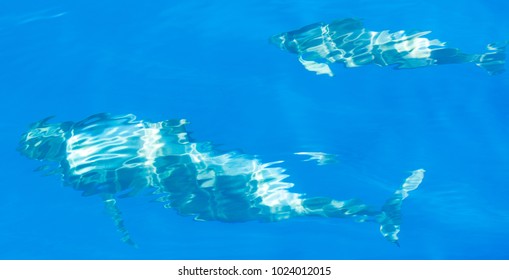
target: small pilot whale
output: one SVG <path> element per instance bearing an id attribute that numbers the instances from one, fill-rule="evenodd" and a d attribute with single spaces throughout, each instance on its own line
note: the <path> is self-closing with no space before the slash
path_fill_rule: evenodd
<path id="1" fill-rule="evenodd" d="M 334 75 L 329 65 L 333 63 L 342 63 L 347 67 L 356 67 L 371 64 L 382 66 L 388 66 L 395 65 L 397 69 L 415 68 L 442 64 L 473 63 L 486 70 L 491 74 L 498 74 L 504 71 L 505 57 L 505 49 L 508 41 L 488 45 L 486 54 L 463 54 L 459 49 L 446 47 L 445 43 L 423 37 L 431 32 L 403 31 L 391 32 L 387 30 L 379 32 L 366 30 L 360 20 L 354 19 L 340 19 L 327 24 L 320 22 L 303 27 L 297 30 L 286 32 L 272 36 L 269 41 L 283 50 L 297 54 L 302 65 L 308 70 L 320 74 Z"/>
<path id="2" fill-rule="evenodd" d="M 152 122 L 138 120 L 131 114 L 117 116 L 98 114 L 77 122 L 50 123 L 48 118 L 33 124 L 22 137 L 18 149 L 26 157 L 48 163 L 39 170 L 53 174 L 60 174 L 64 184 L 82 192 L 84 196 L 95 195 L 101 197 L 124 241 L 129 244 L 135 245 L 125 225 L 117 203 L 119 198 L 129 197 L 142 193 L 150 194 L 167 208 L 173 208 L 179 215 L 191 216 L 200 221 L 242 222 L 255 220 L 269 222 L 298 217 L 312 216 L 332 218 L 352 218 L 359 222 L 374 222 L 380 224 L 380 232 L 389 241 L 398 244 L 398 233 L 400 229 L 400 213 L 402 201 L 421 184 L 424 176 L 424 169 L 416 169 L 395 191 L 380 209 L 368 206 L 358 199 L 340 200 L 324 197 L 309 197 L 290 191 L 294 184 L 284 181 L 288 176 L 283 168 L 277 166 L 283 162 L 263 163 L 256 157 L 241 153 L 220 151 L 209 142 L 193 142 L 186 131 L 187 120 L 182 119 Z"/>
<path id="3" fill-rule="evenodd" d="M 304 160 L 305 161 L 311 161 L 313 160 L 317 162 L 317 165 L 324 165 L 333 163 L 337 162 L 337 155 L 333 154 L 330 154 L 322 152 L 296 152 L 295 155 L 304 156 L 308 156 L 310 157 Z"/>

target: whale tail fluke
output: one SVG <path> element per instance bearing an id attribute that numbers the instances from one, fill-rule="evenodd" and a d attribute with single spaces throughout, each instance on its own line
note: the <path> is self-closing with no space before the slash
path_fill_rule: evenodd
<path id="1" fill-rule="evenodd" d="M 377 217 L 377 222 L 380 223 L 380 231 L 385 239 L 395 244 L 399 247 L 398 234 L 400 230 L 401 220 L 401 211 L 402 201 L 409 195 L 408 193 L 418 188 L 424 177 L 425 169 L 419 169 L 412 172 L 412 173 L 405 181 L 401 187 L 395 191 L 391 198 L 388 199 L 382 208 L 381 213 Z"/>
<path id="2" fill-rule="evenodd" d="M 374 222 L 380 224 L 380 231 L 386 240 L 399 246 L 398 238 L 398 234 L 400 230 L 401 220 L 401 211 L 402 201 L 409 195 L 408 193 L 418 188 L 424 177 L 424 169 L 413 170 L 411 175 L 407 178 L 400 188 L 398 188 L 383 206 L 381 210 L 374 209 L 358 199 L 353 199 L 340 201 L 325 197 L 304 198 L 300 204 L 294 203 L 300 207 L 293 209 L 301 216 L 319 216 L 331 218 L 344 218 L 348 217 L 352 218 L 357 222 Z"/>
<path id="3" fill-rule="evenodd" d="M 487 46 L 488 52 L 477 56 L 475 60 L 476 65 L 486 70 L 490 75 L 494 75 L 499 74 L 505 71 L 506 55 L 506 48 L 509 43 L 509 41 L 505 41 L 501 42 L 493 43 Z"/>

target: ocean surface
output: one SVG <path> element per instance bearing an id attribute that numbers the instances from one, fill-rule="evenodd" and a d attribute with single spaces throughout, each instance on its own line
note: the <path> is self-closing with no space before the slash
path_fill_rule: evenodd
<path id="1" fill-rule="evenodd" d="M 296 55 L 284 52 L 268 42 L 271 36 L 317 22 L 356 17 L 370 30 L 413 30 L 432 31 L 426 38 L 438 39 L 467 53 L 484 53 L 488 44 L 509 39 L 508 3 L 504 1 L 473 1 L 460 5 L 454 0 L 410 1 L 255 0 L 241 1 L 22 1 L 0 1 L 0 259 L 509 259 L 509 126 L 509 72 L 491 76 L 473 64 L 446 65 L 400 70 L 372 65 L 354 68 L 333 65 L 334 77 L 312 73 L 300 65 Z M 148 195 L 117 200 L 137 248 L 123 243 L 100 198 L 95 196 L 84 197 L 80 192 L 64 186 L 59 175 L 44 176 L 33 170 L 42 164 L 22 156 L 16 150 L 22 134 L 28 130 L 30 124 L 49 116 L 55 116 L 55 121 L 77 121 L 101 112 L 132 114 L 150 122 L 186 118 L 193 139 L 211 141 L 225 151 L 238 150 L 267 162 L 282 160 L 294 192 L 340 199 L 358 198 L 379 208 L 415 169 L 426 169 L 426 175 L 421 185 L 403 202 L 400 247 L 384 240 L 376 223 L 357 223 L 351 219 L 299 218 L 273 223 L 250 222 L 242 223 L 199 222 L 153 202 Z M 321 165 L 293 153 L 311 151 L 338 155 L 336 162 Z"/>

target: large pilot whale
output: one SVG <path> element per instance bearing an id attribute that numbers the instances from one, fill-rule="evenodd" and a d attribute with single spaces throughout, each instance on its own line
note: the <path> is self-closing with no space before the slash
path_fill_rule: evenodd
<path id="1" fill-rule="evenodd" d="M 423 67 L 433 65 L 465 63 L 473 63 L 486 70 L 491 74 L 498 74 L 504 71 L 505 57 L 505 52 L 507 41 L 487 45 L 488 51 L 482 54 L 463 54 L 459 49 L 446 47 L 444 43 L 435 39 L 431 40 L 425 37 L 430 31 L 419 32 L 402 30 L 392 33 L 388 30 L 380 31 L 372 31 L 365 29 L 362 22 L 356 19 L 343 19 L 325 23 L 321 22 L 312 24 L 293 31 L 286 32 L 272 36 L 269 41 L 283 50 L 297 54 L 300 62 L 308 70 L 320 74 L 334 75 L 329 65 L 335 63 L 341 63 L 348 67 L 356 67 L 371 64 L 382 66 L 389 66 L 393 65 L 398 69 Z"/>
<path id="2" fill-rule="evenodd" d="M 117 116 L 106 114 L 98 114 L 77 122 L 52 123 L 47 119 L 34 123 L 22 137 L 18 149 L 24 156 L 47 163 L 38 169 L 53 174 L 60 174 L 65 185 L 82 192 L 84 196 L 96 195 L 102 199 L 125 243 L 135 245 L 126 228 L 117 203 L 119 198 L 129 197 L 141 193 L 150 193 L 167 208 L 171 208 L 181 215 L 191 216 L 200 221 L 242 222 L 255 220 L 268 222 L 297 217 L 313 216 L 332 218 L 350 217 L 359 222 L 375 222 L 380 224 L 380 231 L 387 240 L 398 245 L 398 233 L 400 229 L 400 213 L 402 201 L 419 186 L 424 176 L 424 169 L 414 170 L 380 208 L 370 207 L 358 199 L 338 200 L 325 197 L 310 197 L 291 191 L 293 184 L 284 180 L 288 177 L 279 162 L 262 163 L 258 158 L 243 153 L 222 151 L 209 142 L 196 142 L 191 139 L 186 131 L 187 120 L 181 119 L 154 122 L 142 121 L 130 114 Z"/>

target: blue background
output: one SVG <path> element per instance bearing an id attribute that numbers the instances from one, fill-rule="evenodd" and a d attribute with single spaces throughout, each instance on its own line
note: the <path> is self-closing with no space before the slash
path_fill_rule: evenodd
<path id="1" fill-rule="evenodd" d="M 318 0 L 280 1 L 7 1 L 0 1 L 0 258 L 5 259 L 509 259 L 509 193 L 507 176 L 509 169 L 509 73 L 491 77 L 483 70 L 471 64 L 442 66 L 400 71 L 372 66 L 346 69 L 339 65 L 333 66 L 336 77 L 319 76 L 305 70 L 294 55 L 282 51 L 268 43 L 269 36 L 316 22 L 349 17 L 361 18 L 369 30 L 433 30 L 428 37 L 439 39 L 468 53 L 482 53 L 488 43 L 509 39 L 508 3 L 504 1 L 469 1 L 459 6 L 455 0 L 347 1 Z M 259 155 L 263 161 L 283 160 L 295 191 L 312 196 L 328 196 L 339 199 L 360 198 L 369 204 L 380 206 L 414 169 L 423 168 L 427 170 L 423 183 L 403 204 L 403 221 L 399 248 L 382 239 L 376 224 L 361 224 L 348 220 L 322 219 L 298 219 L 276 223 L 241 223 L 197 222 L 181 216 L 144 196 L 121 200 L 119 204 L 132 235 L 140 246 L 136 249 L 122 243 L 99 197 L 82 197 L 80 193 L 62 185 L 58 176 L 43 177 L 32 170 L 40 164 L 20 156 L 15 150 L 21 135 L 31 123 L 54 114 L 58 120 L 79 120 L 99 112 L 132 113 L 143 119 L 153 121 L 176 118 L 188 118 L 195 139 L 223 144 L 222 149 L 240 149 L 246 153 Z M 322 151 L 339 155 L 339 163 L 319 167 L 291 153 L 300 151 Z"/>

